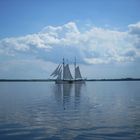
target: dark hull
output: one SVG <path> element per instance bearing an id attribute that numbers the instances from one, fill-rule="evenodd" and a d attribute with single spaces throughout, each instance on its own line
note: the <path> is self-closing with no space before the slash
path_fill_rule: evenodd
<path id="1" fill-rule="evenodd" d="M 78 80 L 55 80 L 55 83 L 58 84 L 67 84 L 80 83 L 80 84 L 85 83 L 85 79 L 80 79 Z"/>

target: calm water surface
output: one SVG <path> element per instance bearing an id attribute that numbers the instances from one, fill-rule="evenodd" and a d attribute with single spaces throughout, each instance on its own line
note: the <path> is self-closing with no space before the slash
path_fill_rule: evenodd
<path id="1" fill-rule="evenodd" d="M 67 140 L 87 140 L 99 140 L 140 140 L 140 82 L 131 81 L 122 82 L 87 82 L 86 84 L 56 85 L 54 83 L 44 82 L 0 82 L 0 140 L 58 140 L 62 139 Z"/>

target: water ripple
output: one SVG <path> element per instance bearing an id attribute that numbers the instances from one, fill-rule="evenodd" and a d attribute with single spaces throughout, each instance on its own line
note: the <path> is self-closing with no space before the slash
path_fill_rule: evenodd
<path id="1" fill-rule="evenodd" d="M 18 140 L 45 140 L 49 139 L 54 140 L 73 140 L 71 139 L 78 140 L 88 139 L 95 140 L 134 140 L 132 139 L 140 140 L 140 101 L 140 88 L 139 83 L 125 82 L 125 84 L 120 82 L 96 83 L 88 83 L 84 86 L 80 85 L 56 85 L 49 83 L 31 83 L 14 83 L 6 85 L 6 82 L 1 85 L 3 90 L 0 94 L 0 140 L 12 140 L 10 139 Z"/>

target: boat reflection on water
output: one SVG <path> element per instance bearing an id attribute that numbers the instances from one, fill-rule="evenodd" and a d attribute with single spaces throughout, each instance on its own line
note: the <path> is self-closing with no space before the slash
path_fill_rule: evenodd
<path id="1" fill-rule="evenodd" d="M 86 82 L 86 84 L 58 84 L 42 82 L 4 82 L 0 84 L 0 90 L 1 88 L 0 97 L 0 140 L 44 140 L 48 139 L 53 140 L 81 140 L 86 139 L 91 140 L 95 139 L 96 140 L 109 140 L 107 139 L 114 140 L 140 140 L 140 99 L 140 82 L 130 82 L 126 81 L 124 82 Z"/>
<path id="2" fill-rule="evenodd" d="M 63 105 L 63 108 L 64 110 L 69 109 L 74 107 L 75 109 L 78 108 L 78 107 L 80 104 L 81 90 L 84 85 L 85 87 L 85 84 L 81 83 L 75 83 L 73 84 L 55 84 L 54 89 L 55 97 L 58 103 Z"/>
<path id="3" fill-rule="evenodd" d="M 75 101 L 75 108 L 79 108 L 78 107 L 80 104 L 80 98 L 82 86 L 85 86 L 85 84 L 75 84 L 75 99 L 74 97 Z"/>

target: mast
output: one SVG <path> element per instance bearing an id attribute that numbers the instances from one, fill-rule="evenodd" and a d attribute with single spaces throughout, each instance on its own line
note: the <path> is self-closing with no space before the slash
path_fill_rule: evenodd
<path id="1" fill-rule="evenodd" d="M 65 61 L 63 57 L 63 68 L 62 73 L 63 71 L 63 75 L 62 79 L 64 80 L 64 71 Z"/>
<path id="2" fill-rule="evenodd" d="M 75 56 L 74 65 L 74 78 L 76 81 L 76 58 Z"/>
<path id="3" fill-rule="evenodd" d="M 65 61 L 63 57 L 63 80 L 69 80 L 73 79 L 69 66 L 69 64 L 65 64 Z"/>

